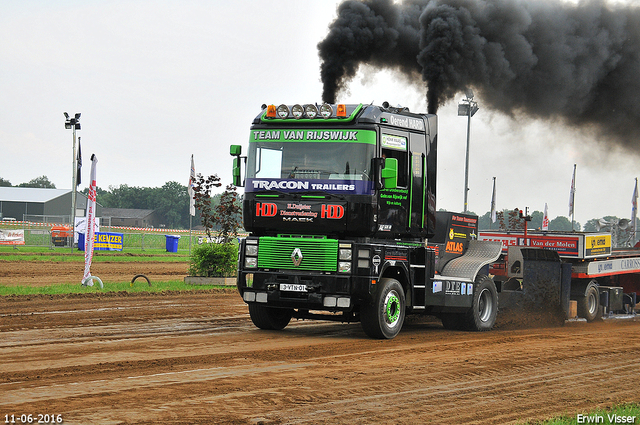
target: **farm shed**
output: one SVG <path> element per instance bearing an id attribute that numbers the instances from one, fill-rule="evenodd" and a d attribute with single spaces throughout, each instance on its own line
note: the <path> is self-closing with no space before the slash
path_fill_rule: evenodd
<path id="1" fill-rule="evenodd" d="M 69 222 L 68 218 L 71 214 L 72 194 L 71 189 L 30 188 L 23 187 L 0 187 L 0 219 L 13 218 L 19 221 L 25 220 L 32 221 L 37 220 L 43 216 L 47 216 L 46 222 L 63 222 L 61 216 L 67 216 L 65 222 Z M 76 192 L 76 216 L 82 216 L 86 215 L 87 197 L 82 193 Z M 96 207 L 96 215 L 100 217 L 102 207 L 99 203 Z"/>
<path id="2" fill-rule="evenodd" d="M 114 226 L 121 226 L 147 228 L 160 227 L 159 220 L 153 209 L 137 209 L 115 208 L 102 208 L 102 213 L 101 217 L 104 219 L 111 218 L 110 224 Z"/>

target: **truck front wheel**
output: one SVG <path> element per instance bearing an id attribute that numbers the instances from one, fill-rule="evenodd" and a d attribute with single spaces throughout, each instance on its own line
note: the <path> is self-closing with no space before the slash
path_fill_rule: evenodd
<path id="1" fill-rule="evenodd" d="M 406 301 L 404 291 L 401 285 L 397 280 L 389 278 L 382 278 L 379 283 L 379 287 L 373 303 L 361 307 L 360 316 L 361 324 L 364 331 L 367 335 L 373 338 L 384 339 L 393 339 L 400 331 L 404 322 Z"/>
<path id="2" fill-rule="evenodd" d="M 489 276 L 481 275 L 476 278 L 475 286 L 475 290 L 473 294 L 473 303 L 471 308 L 466 314 L 466 329 L 476 331 L 487 331 L 492 329 L 496 321 L 498 309 L 498 300 L 497 291 L 493 281 Z"/>
<path id="3" fill-rule="evenodd" d="M 261 329 L 268 330 L 282 330 L 287 326 L 291 319 L 293 314 L 293 310 L 289 309 L 268 307 L 264 305 L 256 303 L 250 303 L 248 306 L 251 319 L 255 326 Z"/>

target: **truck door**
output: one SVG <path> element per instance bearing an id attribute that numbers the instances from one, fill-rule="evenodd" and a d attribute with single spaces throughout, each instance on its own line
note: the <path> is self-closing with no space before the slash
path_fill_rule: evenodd
<path id="1" fill-rule="evenodd" d="M 409 189 L 410 184 L 409 171 L 410 167 L 409 162 L 409 133 L 392 129 L 382 128 L 380 133 L 381 147 L 381 154 L 382 158 L 395 158 L 398 162 L 398 174 L 397 187 L 394 189 L 382 189 L 379 193 L 379 209 L 378 230 L 380 234 L 388 232 L 395 234 L 406 234 L 409 227 L 409 212 L 410 208 Z"/>

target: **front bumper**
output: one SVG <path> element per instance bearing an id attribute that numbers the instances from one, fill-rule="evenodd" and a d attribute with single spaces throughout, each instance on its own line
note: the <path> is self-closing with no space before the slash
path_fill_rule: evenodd
<path id="1" fill-rule="evenodd" d="M 344 276 L 333 274 L 317 274 L 293 272 L 271 272 L 259 271 L 251 272 L 241 271 L 238 276 L 237 287 L 245 302 L 257 302 L 264 303 L 269 306 L 307 310 L 351 311 L 364 300 L 369 300 L 371 278 L 350 275 Z"/>

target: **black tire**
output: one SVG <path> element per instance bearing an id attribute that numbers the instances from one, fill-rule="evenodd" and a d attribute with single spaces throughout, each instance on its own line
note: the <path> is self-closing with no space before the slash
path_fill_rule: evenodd
<path id="1" fill-rule="evenodd" d="M 577 308 L 578 316 L 584 318 L 589 322 L 592 322 L 602 317 L 602 306 L 600 306 L 600 299 L 597 282 L 595 280 L 591 280 L 586 286 L 585 288 L 577 298 Z"/>
<path id="2" fill-rule="evenodd" d="M 289 309 L 268 307 L 264 305 L 256 303 L 248 303 L 249 311 L 251 319 L 255 326 L 264 330 L 283 330 L 289 323 L 293 314 L 293 310 Z"/>
<path id="3" fill-rule="evenodd" d="M 382 278 L 379 282 L 378 290 L 373 303 L 361 307 L 360 316 L 361 324 L 364 331 L 369 337 L 380 339 L 392 339 L 399 333 L 403 325 L 405 314 L 406 302 L 404 290 L 401 285 L 397 280 L 389 278 Z"/>
<path id="4" fill-rule="evenodd" d="M 476 279 L 473 297 L 472 307 L 466 312 L 464 321 L 466 329 L 474 331 L 487 331 L 492 329 L 496 321 L 498 310 L 498 299 L 496 287 L 492 279 L 485 275 L 479 275 Z"/>

